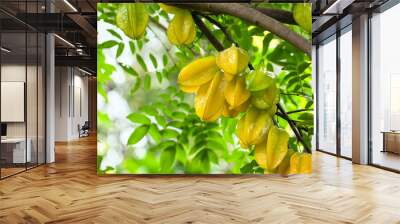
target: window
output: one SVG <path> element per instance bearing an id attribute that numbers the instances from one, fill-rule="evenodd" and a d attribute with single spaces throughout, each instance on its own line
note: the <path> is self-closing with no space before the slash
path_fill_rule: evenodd
<path id="1" fill-rule="evenodd" d="M 352 38 L 351 25 L 342 31 L 340 38 L 340 154 L 345 157 L 352 158 Z"/>
<path id="2" fill-rule="evenodd" d="M 371 161 L 373 164 L 397 170 L 400 170 L 400 103 L 399 99 L 400 91 L 400 66 L 398 53 L 400 52 L 400 45 L 397 43 L 400 38 L 400 34 L 396 28 L 400 19 L 400 5 L 397 5 L 381 13 L 373 15 L 371 19 L 371 82 L 370 112 L 371 130 L 370 129 L 372 145 L 371 152 Z"/>
<path id="3" fill-rule="evenodd" d="M 336 36 L 334 36 L 324 43 L 319 45 L 318 52 L 318 91 L 318 149 L 324 151 L 332 153 L 336 153 L 336 83 Z"/>

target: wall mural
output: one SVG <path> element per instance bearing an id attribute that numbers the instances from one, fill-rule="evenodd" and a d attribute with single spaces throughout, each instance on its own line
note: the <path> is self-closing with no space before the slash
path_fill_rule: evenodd
<path id="1" fill-rule="evenodd" d="M 190 4 L 122 3 L 98 3 L 98 129 L 97 174 L 278 174 L 283 175 L 312 173 L 311 143 L 313 134 L 313 93 L 311 83 L 311 4 L 269 3 L 241 4 L 196 3 Z"/>

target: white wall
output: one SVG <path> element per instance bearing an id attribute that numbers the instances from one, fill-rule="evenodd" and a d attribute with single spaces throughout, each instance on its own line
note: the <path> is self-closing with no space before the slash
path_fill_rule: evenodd
<path id="1" fill-rule="evenodd" d="M 69 67 L 56 67 L 56 76 L 55 107 L 55 124 L 56 128 L 55 137 L 55 141 L 67 141 L 79 138 L 78 125 L 83 125 L 88 119 L 88 78 L 81 72 L 75 68 Z"/>

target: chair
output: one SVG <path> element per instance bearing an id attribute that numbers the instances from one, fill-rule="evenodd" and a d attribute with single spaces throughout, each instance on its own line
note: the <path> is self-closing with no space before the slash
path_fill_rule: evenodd
<path id="1" fill-rule="evenodd" d="M 79 134 L 79 138 L 84 137 L 90 136 L 89 135 L 90 124 L 89 121 L 85 121 L 85 122 L 80 128 L 80 125 L 78 125 Z"/>

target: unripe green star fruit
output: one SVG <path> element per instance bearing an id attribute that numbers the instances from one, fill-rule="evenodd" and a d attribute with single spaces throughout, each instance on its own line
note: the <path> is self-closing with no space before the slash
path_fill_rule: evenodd
<path id="1" fill-rule="evenodd" d="M 260 69 L 259 69 L 251 71 L 246 77 L 246 80 L 248 84 L 248 85 L 247 89 L 250 91 L 260 91 L 266 89 L 275 83 L 274 79 L 265 72 L 264 72 Z"/>
<path id="2" fill-rule="evenodd" d="M 294 19 L 296 22 L 298 24 L 306 31 L 311 33 L 312 31 L 312 19 L 311 4 L 309 3 L 296 3 L 293 10 L 293 15 Z"/>
<path id="3" fill-rule="evenodd" d="M 246 51 L 233 45 L 231 47 L 221 52 L 219 52 L 216 58 L 216 62 L 220 69 L 222 69 L 225 74 L 224 73 L 224 78 L 229 81 L 230 81 L 237 75 L 245 69 L 248 64 L 249 60 L 249 57 Z"/>
<path id="4" fill-rule="evenodd" d="M 258 144 L 263 141 L 266 137 L 271 126 L 273 126 L 273 122 L 271 116 L 267 111 L 263 110 L 259 110 L 254 107 L 250 107 L 244 116 L 239 120 L 236 133 L 237 133 L 242 148 L 248 148 L 249 146 Z"/>
<path id="5" fill-rule="evenodd" d="M 161 9 L 168 13 L 172 14 L 176 14 L 181 12 L 185 9 L 183 9 L 169 5 L 162 3 L 158 3 Z"/>
<path id="6" fill-rule="evenodd" d="M 195 101 L 195 110 L 198 117 L 205 121 L 214 121 L 218 119 L 222 113 L 225 101 L 223 93 L 225 86 L 225 82 L 221 73 L 219 71 L 209 83 L 201 85 L 196 94 Z"/>
<path id="7" fill-rule="evenodd" d="M 200 86 L 212 80 L 216 74 L 220 74 L 219 69 L 216 64 L 214 56 L 208 56 L 196 60 L 185 66 L 180 72 L 178 76 L 178 80 L 177 81 L 181 90 L 188 93 L 193 93 L 198 90 Z"/>
<path id="8" fill-rule="evenodd" d="M 265 110 L 270 108 L 274 105 L 276 105 L 279 101 L 279 90 L 274 80 L 273 84 L 266 89 L 258 91 L 252 92 L 252 97 L 251 99 L 252 105 L 259 109 Z"/>
<path id="9" fill-rule="evenodd" d="M 288 148 L 289 134 L 283 129 L 273 126 L 270 130 L 268 134 L 268 138 L 266 146 L 267 162 L 267 170 L 273 170 L 277 168 L 283 160 L 288 151 Z"/>
<path id="10" fill-rule="evenodd" d="M 124 3 L 119 5 L 117 10 L 116 19 L 116 24 L 129 38 L 137 39 L 143 36 L 149 20 L 149 16 L 148 12 L 144 3 Z"/>
<path id="11" fill-rule="evenodd" d="M 187 45 L 192 43 L 196 35 L 195 23 L 194 22 L 191 13 L 187 10 L 182 10 L 184 11 L 177 12 L 172 20 L 169 25 L 167 31 L 167 35 L 170 42 L 175 45 Z"/>

